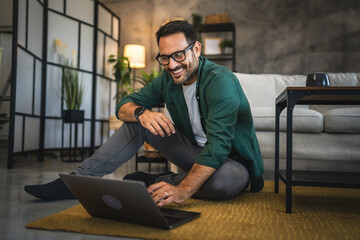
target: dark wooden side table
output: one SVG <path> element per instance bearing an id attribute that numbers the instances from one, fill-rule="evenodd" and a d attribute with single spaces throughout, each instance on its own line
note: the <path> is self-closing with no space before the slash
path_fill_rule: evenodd
<path id="1" fill-rule="evenodd" d="M 293 110 L 296 104 L 308 105 L 312 104 L 321 105 L 360 105 L 360 87 L 287 87 L 276 99 L 275 143 L 275 193 L 279 193 L 279 178 L 286 184 L 286 213 L 292 213 L 292 186 L 316 186 L 333 187 L 356 188 L 360 188 L 360 172 L 337 172 L 315 171 L 306 171 L 292 170 L 292 140 Z M 284 108 L 287 108 L 286 152 L 286 170 L 279 170 L 279 151 L 280 121 L 280 114 Z"/>

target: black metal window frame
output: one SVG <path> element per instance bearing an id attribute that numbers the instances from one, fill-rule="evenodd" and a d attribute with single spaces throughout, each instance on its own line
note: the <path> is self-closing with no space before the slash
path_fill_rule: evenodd
<path id="1" fill-rule="evenodd" d="M 91 117 L 84 120 L 91 123 L 90 155 L 94 152 L 96 148 L 103 144 L 104 131 L 107 131 L 107 138 L 110 134 L 108 119 L 96 119 L 96 86 L 97 78 L 101 78 L 110 82 L 109 87 L 109 91 L 111 94 L 111 82 L 115 82 L 115 80 L 105 75 L 105 60 L 106 38 L 109 38 L 116 42 L 118 50 L 120 49 L 120 29 L 121 21 L 119 17 L 102 3 L 97 0 L 90 0 L 94 2 L 94 20 L 93 24 L 81 20 L 66 14 L 66 6 L 68 0 L 64 0 L 63 12 L 49 8 L 48 4 L 48 0 L 36 0 L 43 8 L 43 24 L 42 28 L 43 38 L 42 56 L 40 57 L 35 54 L 28 49 L 29 9 L 29 0 L 26 0 L 26 11 L 25 42 L 24 46 L 18 43 L 18 28 L 19 0 L 13 0 L 13 25 L 12 68 L 11 95 L 10 112 L 8 158 L 7 168 L 13 168 L 15 155 L 28 153 L 32 152 L 37 154 L 38 161 L 43 161 L 44 157 L 45 125 L 45 119 L 51 119 L 62 120 L 62 112 L 61 117 L 47 116 L 45 112 L 46 90 L 46 84 L 47 66 L 53 66 L 60 67 L 62 71 L 66 66 L 48 61 L 47 56 L 47 52 L 48 44 L 47 40 L 48 36 L 48 16 L 49 12 L 55 13 L 77 22 L 79 24 L 78 29 L 78 54 L 77 65 L 74 70 L 92 75 L 91 112 Z M 18 50 L 24 51 L 34 59 L 33 73 L 32 106 L 31 114 L 15 112 L 16 100 L 17 54 Z M 80 68 L 81 42 L 81 28 L 83 25 L 90 26 L 93 30 L 93 66 L 91 71 Z M 40 119 L 39 150 L 24 150 L 25 132 L 25 117 L 31 117 Z M 41 69 L 41 106 L 40 115 L 35 114 L 35 92 L 36 68 L 38 63 L 42 64 Z M 21 152 L 14 152 L 15 117 L 21 115 L 23 124 L 22 133 L 21 148 Z M 110 34 L 99 28 L 99 5 L 111 15 L 111 32 Z M 100 31 L 104 37 L 103 54 L 103 66 L 102 73 L 97 73 L 97 52 L 98 34 Z M 96 123 L 100 123 L 101 138 L 100 145 L 95 146 L 95 137 Z M 114 36 L 113 27 L 115 18 L 118 22 L 117 36 Z M 109 96 L 109 105 L 108 103 L 109 112 L 111 112 L 111 96 Z M 63 96 L 62 96 L 61 107 L 63 110 Z M 59 150 L 63 147 L 54 149 L 45 149 L 48 150 Z M 84 130 L 82 136 L 84 139 Z M 63 143 L 63 135 L 61 140 Z"/>

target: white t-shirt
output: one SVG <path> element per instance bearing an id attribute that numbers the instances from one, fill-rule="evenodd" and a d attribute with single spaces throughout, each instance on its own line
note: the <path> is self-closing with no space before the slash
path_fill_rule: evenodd
<path id="1" fill-rule="evenodd" d="M 194 135 L 198 145 L 202 147 L 206 144 L 207 138 L 202 128 L 198 103 L 196 99 L 196 82 L 192 83 L 194 84 L 188 85 L 182 85 L 182 88 L 185 99 L 187 105 L 190 121 Z"/>

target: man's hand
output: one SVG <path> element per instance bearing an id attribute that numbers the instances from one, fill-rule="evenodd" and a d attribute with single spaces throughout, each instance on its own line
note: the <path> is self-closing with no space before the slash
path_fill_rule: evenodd
<path id="1" fill-rule="evenodd" d="M 153 199 L 159 206 L 163 206 L 167 205 L 171 203 L 176 203 L 178 204 L 183 202 L 188 199 L 191 195 L 190 193 L 181 188 L 177 186 L 174 186 L 168 183 L 164 182 L 158 182 L 160 183 L 151 184 L 153 185 L 149 186 L 148 190 L 151 195 Z"/>
<path id="2" fill-rule="evenodd" d="M 167 205 L 171 203 L 181 203 L 185 201 L 193 195 L 216 170 L 216 169 L 195 163 L 192 168 L 184 179 L 180 183 L 177 187 L 165 182 L 161 182 L 153 184 L 149 186 L 148 190 L 151 195 L 153 199 L 159 206 L 163 206 Z"/>
<path id="3" fill-rule="evenodd" d="M 149 110 L 145 110 L 144 113 L 139 116 L 139 120 L 142 126 L 148 129 L 152 134 L 156 135 L 160 135 L 161 137 L 165 137 L 166 135 L 170 136 L 171 134 L 175 134 L 175 128 L 173 124 L 163 113 L 157 112 L 153 112 Z M 139 106 L 132 102 L 128 102 L 121 106 L 118 112 L 119 119 L 125 122 L 135 122 L 137 121 L 134 115 L 134 111 Z"/>
<path id="4" fill-rule="evenodd" d="M 170 136 L 171 134 L 175 134 L 175 128 L 172 122 L 162 113 L 158 112 L 153 112 L 148 110 L 144 110 L 146 111 L 141 115 L 140 114 L 139 120 L 142 126 L 148 129 L 152 134 L 156 135 L 160 135 L 161 137 L 165 137 L 165 135 Z"/>

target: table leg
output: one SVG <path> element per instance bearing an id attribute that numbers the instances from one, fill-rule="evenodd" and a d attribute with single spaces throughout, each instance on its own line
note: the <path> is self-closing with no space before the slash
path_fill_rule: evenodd
<path id="1" fill-rule="evenodd" d="M 282 110 L 280 106 L 278 105 L 276 105 L 275 122 L 275 190 L 274 188 L 275 193 L 278 193 L 279 191 L 279 144 L 280 126 L 280 114 Z"/>
<path id="2" fill-rule="evenodd" d="M 293 110 L 293 106 L 289 106 L 289 102 L 288 104 L 287 111 L 287 127 L 286 132 L 287 130 L 286 149 L 286 212 L 291 214 L 292 210 L 292 120 L 293 120 L 292 116 Z"/>

